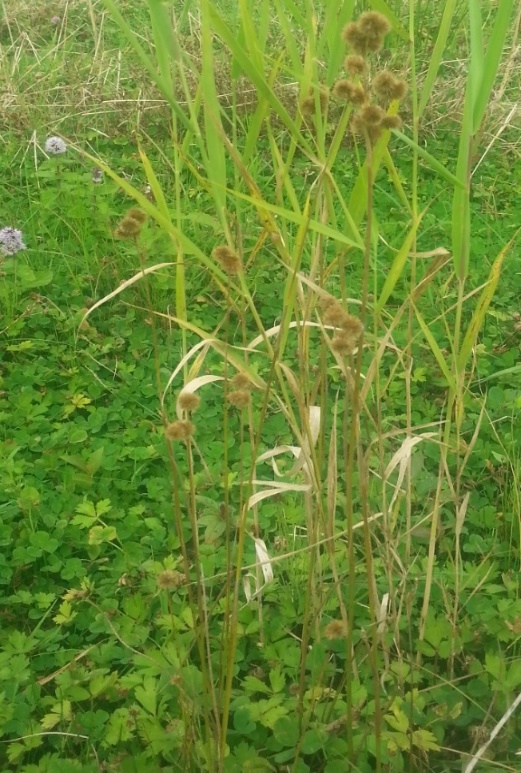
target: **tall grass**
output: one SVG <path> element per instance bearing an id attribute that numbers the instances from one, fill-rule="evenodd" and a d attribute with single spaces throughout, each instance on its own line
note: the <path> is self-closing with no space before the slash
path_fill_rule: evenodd
<path id="1" fill-rule="evenodd" d="M 502 0 L 486 42 L 479 3 L 448 0 L 439 7 L 439 26 L 425 78 L 420 82 L 417 33 L 426 4 L 410 2 L 406 18 L 401 4 L 374 0 L 369 5 L 389 19 L 395 36 L 409 46 L 411 125 L 401 132 L 386 130 L 373 142 L 365 129 L 356 139 L 350 131 L 354 108 L 322 97 L 343 74 L 344 45 L 339 32 L 358 10 L 354 0 L 317 4 L 307 0 L 238 0 L 235 14 L 225 15 L 214 2 L 200 0 L 198 7 L 199 65 L 185 53 L 178 31 L 188 16 L 154 0 L 148 2 L 154 41 L 153 56 L 143 48 L 113 0 L 104 3 L 170 107 L 174 198 L 167 201 L 144 146 L 139 150 L 155 204 L 105 165 L 105 170 L 172 239 L 169 260 L 137 272 L 133 281 L 145 280 L 172 262 L 176 279 L 172 314 L 148 308 L 154 325 L 165 317 L 180 329 L 181 353 L 166 384 L 158 372 L 164 428 L 189 418 L 177 396 L 175 418 L 170 393 L 214 389 L 221 397 L 223 438 L 233 434 L 241 445 L 239 477 L 231 469 L 225 452 L 219 479 L 226 528 L 228 565 L 219 578 L 205 576 L 200 548 L 198 484 L 206 450 L 197 446 L 197 435 L 168 445 L 174 493 L 174 517 L 185 573 L 191 580 L 189 601 L 193 623 L 193 659 L 201 670 L 206 696 L 195 719 L 201 742 L 187 753 L 198 770 L 224 771 L 229 749 L 241 607 L 256 604 L 260 647 L 269 633 L 263 602 L 273 578 L 287 565 L 297 594 L 303 597 L 296 704 L 300 736 L 289 769 L 298 770 L 301 742 L 312 720 L 313 706 L 306 697 L 310 689 L 327 688 L 326 665 L 310 685 L 309 655 L 324 636 L 325 607 L 335 608 L 346 664 L 340 683 L 346 710 L 342 725 L 351 770 L 366 744 L 377 771 L 389 768 L 393 747 L 387 718 L 398 711 L 394 692 L 386 685 L 391 659 L 421 673 L 422 647 L 431 605 L 437 547 L 441 528 L 453 528 L 454 589 L 448 610 L 451 626 L 450 679 L 454 676 L 461 576 L 461 533 L 469 502 L 463 477 L 480 429 L 464 440 L 465 398 L 473 378 L 475 346 L 512 241 L 493 260 L 489 278 L 482 287 L 468 289 L 474 261 L 469 201 L 475 153 L 515 5 L 514 0 Z M 419 134 L 457 11 L 463 14 L 469 49 L 463 116 L 459 124 L 459 154 L 456 169 L 448 169 L 419 145 Z M 452 243 L 418 251 L 424 215 L 418 193 L 419 162 L 428 164 L 453 190 Z M 305 535 L 305 549 L 275 557 L 263 538 L 263 501 L 274 498 L 301 503 L 299 533 Z M 427 349 L 445 393 L 437 420 L 418 425 L 413 421 L 412 378 L 420 350 Z M 196 264 L 221 295 L 222 319 L 216 330 L 202 330 L 192 319 L 185 273 Z M 407 232 L 386 251 L 386 223 L 377 220 L 375 178 L 384 169 L 410 219 Z M 182 230 L 190 205 L 182 191 L 187 177 L 207 193 L 219 230 L 214 243 L 196 241 Z M 428 443 L 438 459 L 437 483 L 420 519 L 414 509 L 413 449 Z M 256 301 L 257 264 L 285 272 L 277 318 L 267 317 Z M 342 310 L 361 322 L 365 331 L 353 350 L 341 350 L 331 312 L 333 295 Z M 413 730 L 414 692 L 409 695 L 406 751 L 414 761 L 439 748 L 429 729 Z M 434 321 L 422 305 L 427 293 L 436 293 L 440 275 L 457 289 L 455 304 Z M 387 390 L 396 379 L 404 380 L 406 419 L 390 428 L 383 411 Z M 265 424 L 274 410 L 282 416 L 291 441 L 266 449 Z M 419 577 L 409 571 L 415 559 L 414 532 L 428 526 L 428 554 Z M 212 254 L 215 246 L 227 247 L 241 260 L 242 269 L 227 273 Z M 257 95 L 255 110 L 245 118 L 237 104 L 245 79 Z M 412 154 L 412 178 L 404 185 L 392 159 L 396 152 Z M 231 69 L 231 95 L 225 107 L 218 92 L 219 71 L 226 63 Z M 236 373 L 244 377 L 245 407 L 236 412 L 230 402 Z M 268 157 L 273 183 L 266 185 L 256 153 L 260 143 Z M 422 606 L 417 634 L 403 635 L 417 602 Z M 279 83 L 294 84 L 295 106 L 280 98 Z M 355 170 L 348 180 L 341 157 L 347 146 Z M 360 680 L 367 692 L 367 708 L 360 721 Z M 89 313 L 125 289 L 127 283 L 96 304 Z M 306 573 L 290 572 L 297 554 Z M 387 109 L 395 116 L 401 106 L 395 99 Z M 258 561 L 248 565 L 251 545 Z M 204 423 L 203 409 L 191 418 Z M 380 261 L 389 261 L 383 279 Z"/>

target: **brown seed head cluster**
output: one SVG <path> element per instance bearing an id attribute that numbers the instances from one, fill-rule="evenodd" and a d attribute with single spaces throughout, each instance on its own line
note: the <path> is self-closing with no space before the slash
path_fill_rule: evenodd
<path id="1" fill-rule="evenodd" d="M 225 244 L 214 248 L 213 253 L 212 253 L 215 260 L 219 262 L 223 270 L 227 273 L 233 275 L 238 274 L 242 267 L 241 257 Z"/>
<path id="2" fill-rule="evenodd" d="M 242 390 L 247 390 L 251 389 L 251 383 L 249 379 L 245 374 L 241 372 L 237 372 L 232 378 L 230 382 L 235 389 Z"/>
<path id="3" fill-rule="evenodd" d="M 193 423 L 187 420 L 177 420 L 168 424 L 165 430 L 165 434 L 168 440 L 173 441 L 183 440 L 188 441 L 194 433 L 195 429 Z"/>
<path id="4" fill-rule="evenodd" d="M 370 11 L 362 14 L 356 22 L 351 22 L 347 24 L 343 31 L 343 39 L 351 47 L 353 53 L 362 57 L 366 57 L 369 52 L 377 52 L 382 48 L 385 36 L 390 31 L 391 26 L 386 17 L 379 13 Z"/>
<path id="5" fill-rule="evenodd" d="M 325 626 L 324 631 L 324 637 L 329 640 L 342 639 L 346 637 L 347 631 L 344 623 L 340 620 L 333 620 Z"/>
<path id="6" fill-rule="evenodd" d="M 240 409 L 246 408 L 250 404 L 251 398 L 251 383 L 248 377 L 244 373 L 238 372 L 230 379 L 230 383 L 233 388 L 227 395 L 228 402 L 234 406 Z"/>
<path id="7" fill-rule="evenodd" d="M 227 399 L 230 404 L 240 409 L 246 408 L 249 404 L 251 400 L 251 396 L 249 391 L 245 390 L 235 390 L 227 393 Z"/>
<path id="8" fill-rule="evenodd" d="M 134 208 L 129 209 L 115 230 L 114 234 L 117 238 L 126 239 L 134 239 L 138 237 L 141 232 L 143 226 L 147 219 L 147 215 L 139 209 Z"/>
<path id="9" fill-rule="evenodd" d="M 366 75 L 368 70 L 368 66 L 365 58 L 357 54 L 350 54 L 345 58 L 344 62 L 344 66 L 348 73 L 353 77 Z"/>
<path id="10" fill-rule="evenodd" d="M 351 103 L 359 107 L 368 101 L 368 96 L 364 88 L 361 84 L 356 84 L 348 79 L 340 79 L 335 85 L 333 91 L 337 98 Z"/>
<path id="11" fill-rule="evenodd" d="M 159 589 L 166 590 L 178 589 L 186 580 L 186 575 L 175 570 L 164 570 L 157 575 L 157 583 Z"/>
<path id="12" fill-rule="evenodd" d="M 361 135 L 372 144 L 377 141 L 383 130 L 398 129 L 402 123 L 398 115 L 390 115 L 378 104 L 373 104 L 366 90 L 370 86 L 367 82 L 368 70 L 368 54 L 380 50 L 383 45 L 384 39 L 392 27 L 386 17 L 377 12 L 370 11 L 362 14 L 358 19 L 347 24 L 342 33 L 343 40 L 349 45 L 352 51 L 344 60 L 344 67 L 354 81 L 347 79 L 340 79 L 335 85 L 333 91 L 336 97 L 360 108 L 352 117 L 351 126 L 354 133 Z M 371 81 L 370 89 L 374 96 L 386 108 L 392 100 L 402 100 L 407 92 L 407 84 L 387 69 L 375 74 Z M 364 84 L 357 82 L 361 78 Z"/>
<path id="13" fill-rule="evenodd" d="M 358 318 L 348 314 L 334 298 L 327 298 L 322 302 L 323 316 L 323 323 L 336 328 L 331 343 L 332 349 L 342 357 L 351 355 L 355 349 L 363 332 L 363 326 L 361 322 Z"/>
<path id="14" fill-rule="evenodd" d="M 301 111 L 303 115 L 310 116 L 316 114 L 316 102 L 313 90 L 311 90 L 309 95 L 303 99 L 300 105 Z M 318 99 L 321 112 L 324 113 L 327 107 L 329 100 L 329 90 L 324 87 L 320 87 L 318 94 Z"/>
<path id="15" fill-rule="evenodd" d="M 182 391 L 179 395 L 178 402 L 181 409 L 188 412 L 192 412 L 196 410 L 200 403 L 200 397 L 193 392 L 187 391 Z"/>
<path id="16" fill-rule="evenodd" d="M 379 99 L 387 103 L 393 100 L 402 100 L 405 96 L 407 92 L 407 85 L 404 80 L 397 77 L 391 72 L 387 70 L 383 70 L 376 74 L 372 81 L 371 85 L 372 89 Z"/>

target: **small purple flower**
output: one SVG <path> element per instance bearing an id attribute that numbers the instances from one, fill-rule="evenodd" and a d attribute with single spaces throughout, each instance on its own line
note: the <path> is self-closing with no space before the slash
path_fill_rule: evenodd
<path id="1" fill-rule="evenodd" d="M 100 168 L 95 167 L 92 172 L 92 182 L 97 184 L 103 182 L 103 172 Z"/>
<path id="2" fill-rule="evenodd" d="M 26 250 L 26 245 L 23 240 L 21 231 L 10 227 L 5 227 L 0 230 L 0 251 L 4 257 L 11 256 L 22 250 Z"/>
<path id="3" fill-rule="evenodd" d="M 51 25 L 56 26 L 58 26 L 61 22 L 61 21 L 60 17 L 55 15 L 50 20 Z"/>
<path id="4" fill-rule="evenodd" d="M 46 140 L 45 145 L 45 151 L 52 155 L 59 155 L 64 154 L 67 150 L 67 146 L 61 138 L 57 137 L 51 137 Z"/>

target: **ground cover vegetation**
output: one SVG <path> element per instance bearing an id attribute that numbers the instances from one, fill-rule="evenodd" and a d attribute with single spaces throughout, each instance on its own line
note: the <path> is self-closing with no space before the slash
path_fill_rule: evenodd
<path id="1" fill-rule="evenodd" d="M 333 0 L 185 1 L 96 0 L 47 3 L 13 0 L 3 4 L 0 28 L 1 139 L 0 288 L 0 769 L 28 772 L 289 771 L 517 771 L 520 764 L 521 617 L 520 578 L 520 312 L 519 9 L 514 0 L 376 1 Z"/>

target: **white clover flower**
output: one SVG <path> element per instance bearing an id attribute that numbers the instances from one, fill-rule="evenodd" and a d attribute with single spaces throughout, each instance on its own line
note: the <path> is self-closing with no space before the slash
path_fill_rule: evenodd
<path id="1" fill-rule="evenodd" d="M 67 151 L 67 146 L 61 138 L 57 137 L 49 137 L 45 143 L 45 151 L 52 155 L 61 155 Z"/>
<path id="2" fill-rule="evenodd" d="M 26 250 L 26 245 L 23 240 L 21 231 L 10 227 L 5 227 L 0 230 L 0 251 L 3 256 L 11 256 L 22 250 Z"/>

